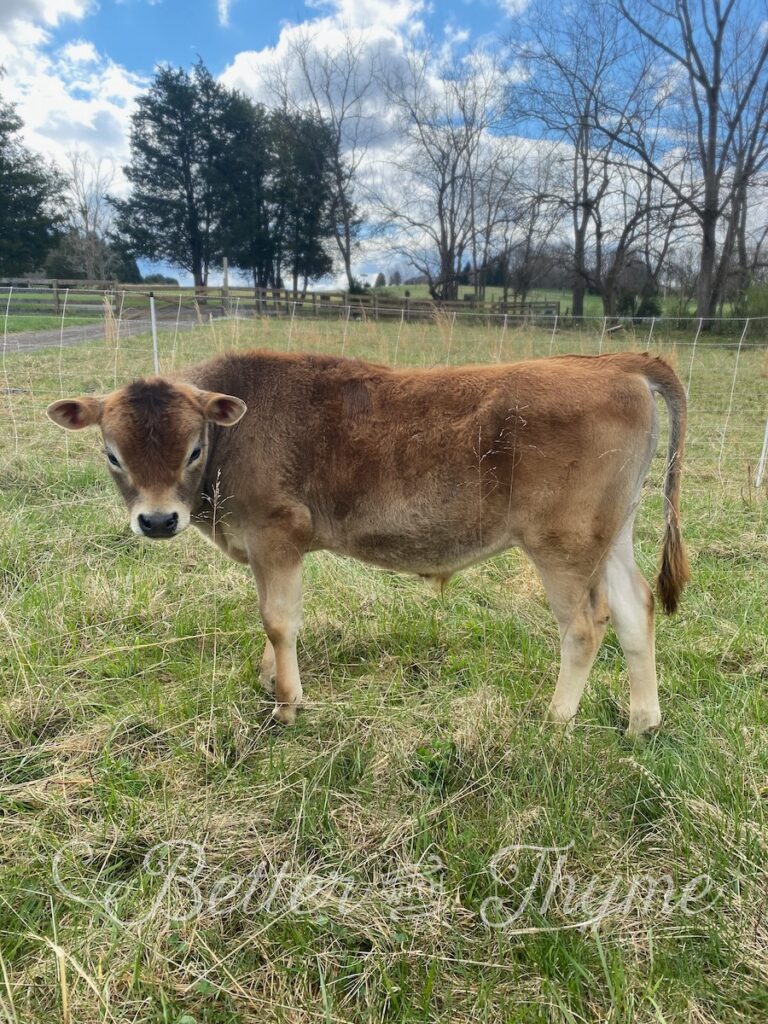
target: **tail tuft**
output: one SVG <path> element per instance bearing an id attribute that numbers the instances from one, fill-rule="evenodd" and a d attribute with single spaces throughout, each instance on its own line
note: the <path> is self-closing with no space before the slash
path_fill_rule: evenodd
<path id="1" fill-rule="evenodd" d="M 680 493 L 687 413 L 687 404 L 685 392 L 677 376 L 669 365 L 659 358 L 645 362 L 643 371 L 653 391 L 661 395 L 666 404 L 670 422 L 666 472 L 664 486 L 665 526 L 661 563 L 657 583 L 658 592 L 664 611 L 668 614 L 674 613 L 677 609 L 684 586 L 690 579 L 688 559 L 680 530 Z"/>
<path id="2" fill-rule="evenodd" d="M 660 569 L 657 581 L 657 590 L 665 613 L 670 615 L 676 612 L 683 589 L 690 578 L 688 559 L 676 517 L 667 520 Z"/>

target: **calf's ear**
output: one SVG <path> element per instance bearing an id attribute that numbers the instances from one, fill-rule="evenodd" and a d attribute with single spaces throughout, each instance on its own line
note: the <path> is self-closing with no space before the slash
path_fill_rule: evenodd
<path id="1" fill-rule="evenodd" d="M 71 430 L 79 430 L 99 423 L 102 415 L 103 402 L 100 398 L 84 397 L 75 399 L 61 400 L 52 403 L 47 409 L 47 414 L 51 420 L 59 426 Z"/>
<path id="2" fill-rule="evenodd" d="M 225 427 L 233 426 L 241 420 L 247 410 L 247 405 L 239 398 L 225 394 L 211 393 L 204 393 L 203 397 L 205 418 L 209 421 Z"/>

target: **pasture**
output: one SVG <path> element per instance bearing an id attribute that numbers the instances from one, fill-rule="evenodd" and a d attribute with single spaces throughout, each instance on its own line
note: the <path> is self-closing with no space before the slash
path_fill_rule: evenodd
<path id="1" fill-rule="evenodd" d="M 753 486 L 768 406 L 768 354 L 764 334 L 725 346 L 657 330 L 652 348 L 669 356 L 691 393 L 682 518 L 694 576 L 675 619 L 656 619 L 663 729 L 645 743 L 627 741 L 628 690 L 624 660 L 610 631 L 600 652 L 571 737 L 542 721 L 557 669 L 558 633 L 535 573 L 515 551 L 468 570 L 437 596 L 421 582 L 322 554 L 307 559 L 305 617 L 299 650 L 307 706 L 290 731 L 273 726 L 257 680 L 262 637 L 252 576 L 189 531 L 169 544 L 135 539 L 104 467 L 97 433 L 65 434 L 45 419 L 45 406 L 56 398 L 104 391 L 152 369 L 151 342 L 108 323 L 99 342 L 4 357 L 0 378 L 0 1015 L 1 1024 L 312 1022 L 608 1022 L 612 1024 L 750 1022 L 768 1017 L 768 708 L 768 493 Z M 400 365 L 502 360 L 611 347 L 644 348 L 645 338 L 445 322 L 409 324 L 267 320 L 220 322 L 159 338 L 161 368 L 178 367 L 234 345 L 339 352 Z M 637 551 L 645 576 L 654 577 L 662 530 L 663 437 L 638 520 Z"/>

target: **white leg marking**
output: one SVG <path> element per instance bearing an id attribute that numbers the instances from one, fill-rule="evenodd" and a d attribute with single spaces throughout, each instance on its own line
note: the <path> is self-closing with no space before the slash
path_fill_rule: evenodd
<path id="1" fill-rule="evenodd" d="M 630 682 L 630 715 L 628 735 L 638 736 L 658 727 L 661 721 L 656 674 L 653 601 L 650 588 L 636 566 L 630 533 L 624 532 L 612 548 L 606 563 L 605 577 L 607 598 L 615 630 L 626 657 Z"/>

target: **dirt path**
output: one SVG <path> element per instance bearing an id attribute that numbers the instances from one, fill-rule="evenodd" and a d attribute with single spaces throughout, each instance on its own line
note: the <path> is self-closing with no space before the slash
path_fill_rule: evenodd
<path id="1" fill-rule="evenodd" d="M 94 340 L 103 340 L 105 335 L 105 326 L 101 320 L 92 324 L 42 330 L 32 330 L 9 334 L 0 341 L 0 352 L 7 354 L 23 353 L 50 347 L 71 346 Z M 123 320 L 120 325 L 120 339 L 148 333 L 150 329 L 149 322 L 145 320 Z M 196 319 L 179 321 L 178 330 L 187 330 L 200 325 Z M 175 330 L 177 326 L 175 322 L 161 322 L 158 326 L 161 331 Z"/>

